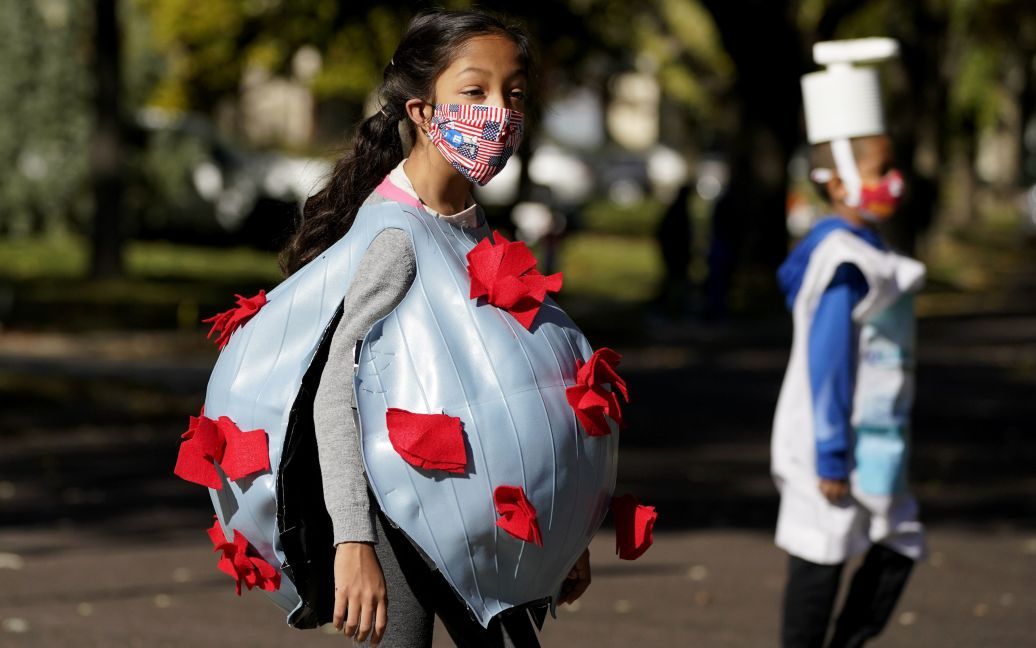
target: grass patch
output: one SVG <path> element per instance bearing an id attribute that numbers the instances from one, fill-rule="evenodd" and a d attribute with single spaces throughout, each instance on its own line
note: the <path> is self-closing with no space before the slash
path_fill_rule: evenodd
<path id="1" fill-rule="evenodd" d="M 662 272 L 662 265 L 655 241 L 650 238 L 639 238 L 618 236 L 593 232 L 582 232 L 567 237 L 563 240 L 560 257 L 560 265 L 564 275 L 564 293 L 568 295 L 628 302 L 642 301 L 654 293 Z"/>
<path id="2" fill-rule="evenodd" d="M 135 241 L 128 244 L 126 251 L 127 278 L 119 280 L 83 283 L 76 287 L 76 298 L 88 301 L 98 300 L 152 302 L 164 302 L 177 299 L 182 288 L 177 282 L 209 284 L 260 284 L 272 287 L 281 280 L 275 254 L 246 248 L 213 248 L 158 242 Z M 565 276 L 565 293 L 627 301 L 642 299 L 653 291 L 661 272 L 661 261 L 653 238 L 623 236 L 595 231 L 583 231 L 567 237 L 562 244 L 560 260 Z M 80 238 L 64 238 L 0 241 L 0 276 L 16 280 L 42 280 L 35 289 L 39 297 L 52 301 L 68 297 L 66 280 L 84 279 L 88 264 L 87 242 Z"/>
<path id="3" fill-rule="evenodd" d="M 127 267 L 130 275 L 145 278 L 191 280 L 205 281 L 209 280 L 224 281 L 239 279 L 260 280 L 276 284 L 283 278 L 276 261 L 276 254 L 245 248 L 209 248 L 159 242 L 134 242 L 127 249 Z"/>
<path id="4" fill-rule="evenodd" d="M 1016 221 L 992 218 L 965 230 L 938 234 L 932 237 L 925 249 L 924 259 L 927 265 L 930 283 L 940 283 L 965 292 L 986 291 L 1010 282 L 1011 276 L 1030 265 L 1033 242 L 1026 240 Z"/>
<path id="5" fill-rule="evenodd" d="M 602 234 L 648 237 L 653 237 L 667 205 L 655 199 L 647 199 L 632 205 L 624 206 L 605 200 L 598 200 L 588 205 L 583 213 L 582 229 Z"/>
<path id="6" fill-rule="evenodd" d="M 88 254 L 85 240 L 77 237 L 67 236 L 25 239 L 0 239 L 0 277 L 18 280 L 27 279 L 52 278 L 56 279 L 81 277 L 86 273 L 88 265 Z"/>
<path id="7" fill-rule="evenodd" d="M 230 281 L 242 279 L 253 281 L 276 282 L 281 278 L 274 253 L 244 248 L 216 248 L 178 244 L 161 241 L 130 241 L 125 250 L 127 277 L 131 279 L 170 279 L 196 281 Z M 87 275 L 89 260 L 88 241 L 81 237 L 65 236 L 59 237 L 7 240 L 0 240 L 0 277 L 18 280 L 41 279 L 81 279 Z M 112 291 L 118 287 L 107 286 Z"/>
<path id="8" fill-rule="evenodd" d="M 261 288 L 271 289 L 282 280 L 274 254 L 243 248 L 224 249 L 156 242 L 131 242 L 126 249 L 127 276 L 116 280 L 94 281 L 87 278 L 88 252 L 85 239 L 65 238 L 0 242 L 0 299 L 0 322 L 9 327 L 39 330 L 200 330 L 199 320 L 232 305 L 232 293 L 251 294 Z M 606 301 L 613 308 L 621 303 L 636 307 L 655 293 L 662 269 L 655 239 L 581 231 L 565 238 L 559 251 L 559 267 L 565 274 L 563 300 L 589 309 Z"/>

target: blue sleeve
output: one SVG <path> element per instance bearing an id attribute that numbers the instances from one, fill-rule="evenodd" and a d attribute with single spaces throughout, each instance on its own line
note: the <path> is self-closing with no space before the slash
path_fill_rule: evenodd
<path id="1" fill-rule="evenodd" d="M 808 344 L 809 375 L 813 406 L 813 416 L 818 476 L 828 479 L 847 479 L 849 474 L 849 456 L 851 440 L 851 421 L 856 368 L 857 343 L 852 313 L 854 306 L 867 292 L 867 283 L 859 269 L 852 265 L 845 264 L 839 267 L 831 283 L 821 297 L 811 326 Z"/>

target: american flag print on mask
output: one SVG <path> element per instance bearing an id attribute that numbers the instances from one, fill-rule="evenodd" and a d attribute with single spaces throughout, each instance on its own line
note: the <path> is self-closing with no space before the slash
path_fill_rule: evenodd
<path id="1" fill-rule="evenodd" d="M 505 165 L 508 159 L 520 144 L 523 132 L 523 113 L 506 108 L 482 105 L 436 104 L 429 128 L 429 136 L 432 142 L 449 163 L 469 180 L 482 186 L 488 183 Z"/>

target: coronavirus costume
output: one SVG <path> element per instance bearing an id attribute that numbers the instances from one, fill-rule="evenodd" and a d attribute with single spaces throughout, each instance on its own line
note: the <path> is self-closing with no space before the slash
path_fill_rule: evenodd
<path id="1" fill-rule="evenodd" d="M 373 326 L 357 349 L 354 388 L 365 471 L 380 510 L 440 572 L 482 626 L 505 609 L 531 603 L 554 602 L 562 582 L 608 512 L 614 485 L 624 383 L 614 371 L 619 356 L 608 350 L 593 351 L 579 330 L 547 294 L 561 289 L 561 276 L 540 274 L 528 249 L 495 233 L 486 239 L 442 221 L 386 179 L 378 189 L 382 201 L 362 207 L 346 236 L 269 293 L 239 300 L 237 309 L 215 319 L 224 347 L 209 382 L 204 410 L 186 434 L 176 472 L 184 478 L 209 486 L 218 519 L 210 535 L 225 557 L 220 566 L 241 583 L 266 590 L 287 612 L 290 625 L 308 628 L 329 621 L 332 601 L 330 535 L 320 490 L 312 431 L 312 401 L 328 341 L 356 266 L 373 239 L 386 230 L 403 230 L 413 245 L 417 271 L 413 283 L 398 306 Z M 655 513 L 648 506 L 616 508 L 624 558 L 647 548 Z"/>
<path id="2" fill-rule="evenodd" d="M 922 528 L 917 519 L 917 506 L 906 485 L 906 457 L 909 446 L 909 418 L 913 398 L 914 330 L 912 293 L 920 288 L 925 274 L 922 264 L 891 252 L 879 250 L 845 230 L 831 229 L 813 250 L 792 303 L 795 332 L 791 357 L 780 395 L 774 426 L 772 468 L 782 495 L 776 544 L 790 553 L 816 563 L 834 564 L 867 549 L 872 542 L 881 542 L 916 560 L 923 548 Z M 852 424 L 855 437 L 850 459 L 853 505 L 830 504 L 817 489 L 816 410 L 809 377 L 808 338 L 821 297 L 843 264 L 856 266 L 866 279 L 866 292 L 851 314 L 859 333 Z"/>

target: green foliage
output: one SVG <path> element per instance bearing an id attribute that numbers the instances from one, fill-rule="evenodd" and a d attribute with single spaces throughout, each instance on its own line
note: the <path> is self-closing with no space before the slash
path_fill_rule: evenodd
<path id="1" fill-rule="evenodd" d="M 639 66 L 654 70 L 666 96 L 688 111 L 689 119 L 700 122 L 710 119 L 722 96 L 733 82 L 733 66 L 724 49 L 713 19 L 698 0 L 654 0 L 653 2 L 627 5 L 636 8 L 635 13 L 623 20 L 622 43 L 616 45 L 636 55 Z"/>
<path id="2" fill-rule="evenodd" d="M 247 66 L 256 65 L 275 73 L 288 70 L 293 54 L 304 44 L 324 45 L 330 41 L 352 6 L 331 0 L 213 0 L 132 0 L 150 22 L 156 48 L 166 59 L 165 71 L 151 98 L 151 103 L 166 108 L 208 110 L 214 107 L 221 97 L 234 93 Z"/>
<path id="3" fill-rule="evenodd" d="M 322 71 L 313 82 L 315 92 L 321 97 L 334 97 L 361 102 L 380 79 L 382 69 L 392 53 L 413 7 L 412 3 L 343 3 L 332 0 L 205 0 L 134 0 L 151 24 L 155 46 L 166 60 L 165 70 L 149 102 L 160 107 L 209 111 L 223 97 L 232 95 L 237 91 L 243 71 L 251 65 L 273 73 L 289 73 L 294 53 L 307 44 L 316 47 L 324 56 Z"/>
<path id="4" fill-rule="evenodd" d="M 583 213 L 584 230 L 600 234 L 652 237 L 665 210 L 665 205 L 654 199 L 647 199 L 632 205 L 624 206 L 608 200 L 598 200 L 587 205 Z"/>
<path id="5" fill-rule="evenodd" d="M 103 301 L 175 303 L 184 298 L 183 288 L 172 282 L 164 289 L 166 282 L 195 281 L 213 285 L 232 283 L 273 286 L 281 280 L 275 254 L 241 248 L 217 249 L 160 242 L 131 242 L 127 249 L 127 277 L 124 282 L 105 284 L 103 290 L 79 297 Z M 594 232 L 584 232 L 564 238 L 561 249 L 560 268 L 565 274 L 565 295 L 573 297 L 604 298 L 621 301 L 638 301 L 651 292 L 662 271 L 654 239 L 616 236 Z M 81 237 L 60 237 L 25 239 L 18 241 L 0 240 L 0 278 L 19 281 L 66 280 L 81 276 L 87 265 L 87 241 Z M 49 299 L 68 299 L 67 291 L 58 288 L 54 294 L 40 295 Z M 149 282 L 146 289 L 140 282 Z"/>
<path id="6" fill-rule="evenodd" d="M 82 191 L 88 178 L 88 157 L 90 118 L 89 75 L 83 73 L 83 48 L 89 24 L 84 24 L 84 15 L 90 15 L 84 0 L 48 0 L 36 2 L 0 2 L 0 104 L 0 159 L 7 161 L 0 179 L 0 235 L 24 235 L 33 231 L 66 227 L 69 221 L 84 217 Z"/>
<path id="7" fill-rule="evenodd" d="M 732 74 L 732 65 L 724 50 L 715 25 L 709 13 L 696 0 L 661 0 L 661 13 L 672 34 L 687 53 L 704 66 L 719 74 Z"/>
<path id="8" fill-rule="evenodd" d="M 951 115 L 958 123 L 973 119 L 978 126 L 987 128 L 995 125 L 998 108 L 998 100 L 1002 97 L 996 82 L 999 75 L 997 56 L 989 47 L 977 46 L 961 53 L 959 61 L 959 71 L 950 93 Z"/>
<path id="9" fill-rule="evenodd" d="M 362 102 L 381 77 L 381 73 L 415 7 L 409 2 L 339 3 L 328 0 L 254 0 L 245 3 L 237 0 L 133 0 L 150 22 L 155 46 L 167 63 L 150 103 L 167 108 L 209 110 L 221 96 L 235 93 L 245 65 L 256 65 L 272 72 L 285 72 L 295 51 L 303 45 L 313 45 L 324 55 L 323 68 L 312 84 L 318 96 Z M 461 9 L 476 6 L 503 11 L 525 23 L 534 36 L 543 61 L 558 73 L 578 75 L 583 63 L 597 56 L 611 57 L 622 65 L 639 53 L 648 53 L 662 69 L 662 80 L 677 99 L 689 106 L 704 109 L 711 102 L 707 89 L 716 78 L 728 79 L 731 69 L 708 14 L 696 0 L 653 0 L 644 4 L 614 0 L 569 0 L 565 2 L 533 2 L 521 7 L 512 3 L 456 1 L 445 3 L 446 8 Z"/>
<path id="10" fill-rule="evenodd" d="M 1031 62 L 1036 54 L 1036 13 L 1031 0 L 946 0 L 949 29 L 950 61 L 955 72 L 953 82 L 949 87 L 950 115 L 957 126 L 971 121 L 980 129 L 994 128 L 1004 103 L 1011 100 L 1010 95 L 1016 92 L 1021 76 L 1036 74 Z"/>
<path id="11" fill-rule="evenodd" d="M 87 249 L 84 239 L 68 235 L 52 236 L 42 237 L 0 239 L 0 277 L 7 279 L 69 279 L 81 276 L 86 272 L 88 260 Z"/>
<path id="12" fill-rule="evenodd" d="M 560 258 L 560 268 L 564 273 L 564 292 L 566 297 L 586 297 L 628 302 L 642 301 L 646 295 L 652 294 L 662 273 L 661 261 L 654 240 L 649 238 L 620 237 L 589 232 L 570 235 L 563 241 Z"/>
<path id="13" fill-rule="evenodd" d="M 323 69 L 314 81 L 314 90 L 319 97 L 340 97 L 361 103 L 374 88 L 380 83 L 383 69 L 391 57 L 408 18 L 406 14 L 398 9 L 380 6 L 370 9 L 362 19 L 343 25 L 342 29 L 332 37 L 326 48 Z"/>
<path id="14" fill-rule="evenodd" d="M 259 281 L 274 284 L 282 279 L 274 254 L 244 248 L 218 249 L 161 242 L 131 242 L 127 250 L 127 276 L 134 279 L 173 280 L 195 280 L 208 282 L 241 281 Z M 56 279 L 70 279 L 82 276 L 88 264 L 87 239 L 77 236 L 54 236 L 0 241 L 0 278 L 19 280 Z"/>

